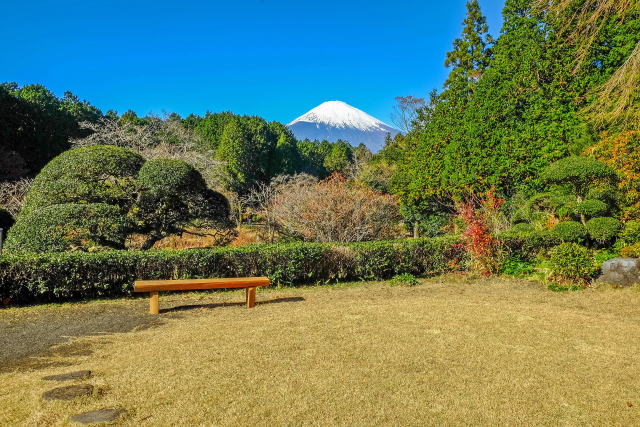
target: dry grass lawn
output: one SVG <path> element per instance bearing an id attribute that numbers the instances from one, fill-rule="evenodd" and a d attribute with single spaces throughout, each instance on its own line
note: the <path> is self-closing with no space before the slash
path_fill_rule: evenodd
<path id="1" fill-rule="evenodd" d="M 597 289 L 557 294 L 525 281 L 498 279 L 468 279 L 459 275 L 421 281 L 416 287 L 390 287 L 380 282 L 347 286 L 259 291 L 258 301 L 277 300 L 281 303 L 260 304 L 252 311 L 230 304 L 181 311 L 155 328 L 81 339 L 93 347 L 94 354 L 73 356 L 73 367 L 55 366 L 0 374 L 0 424 L 65 425 L 71 415 L 90 410 L 115 407 L 129 410 L 122 425 L 411 425 L 438 424 L 457 425 L 638 425 L 640 421 L 640 294 L 637 289 Z M 42 376 L 89 368 L 95 375 L 87 381 L 101 390 L 96 396 L 68 402 L 44 402 L 40 394 L 56 385 L 41 380 Z M 207 295 L 206 300 L 214 304 L 241 300 L 240 292 Z M 161 297 L 161 308 L 182 304 L 180 295 Z"/>

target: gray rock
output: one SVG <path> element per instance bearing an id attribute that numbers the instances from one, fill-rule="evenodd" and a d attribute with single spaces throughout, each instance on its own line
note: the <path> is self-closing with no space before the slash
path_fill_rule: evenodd
<path id="1" fill-rule="evenodd" d="M 100 423 L 106 423 L 116 421 L 120 417 L 126 413 L 127 411 L 123 409 L 101 409 L 87 412 L 72 416 L 69 421 L 87 425 L 89 424 Z"/>
<path id="2" fill-rule="evenodd" d="M 623 286 L 629 286 L 640 283 L 640 259 L 632 258 L 614 258 L 603 263 L 601 276 L 597 280 L 596 282 L 613 284 Z"/>
<path id="3" fill-rule="evenodd" d="M 94 390 L 94 386 L 87 384 L 82 384 L 80 385 L 73 385 L 55 388 L 44 393 L 42 396 L 44 400 L 72 400 L 72 399 L 84 396 L 91 396 Z"/>
<path id="4" fill-rule="evenodd" d="M 89 370 L 79 370 L 81 371 L 76 371 L 58 375 L 47 376 L 42 378 L 43 380 L 52 381 L 70 381 L 77 380 L 86 379 L 90 377 L 92 372 Z"/>

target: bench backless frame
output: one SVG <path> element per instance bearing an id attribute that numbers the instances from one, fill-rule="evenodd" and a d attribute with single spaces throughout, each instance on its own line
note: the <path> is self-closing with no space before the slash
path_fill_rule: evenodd
<path id="1" fill-rule="evenodd" d="M 159 314 L 159 292 L 168 291 L 187 290 L 223 289 L 246 288 L 246 304 L 247 308 L 251 308 L 255 306 L 255 302 L 256 288 L 262 286 L 269 286 L 271 281 L 266 277 L 244 277 L 241 278 L 192 279 L 180 280 L 144 280 L 136 281 L 134 285 L 134 292 L 148 292 L 150 295 L 150 314 Z"/>

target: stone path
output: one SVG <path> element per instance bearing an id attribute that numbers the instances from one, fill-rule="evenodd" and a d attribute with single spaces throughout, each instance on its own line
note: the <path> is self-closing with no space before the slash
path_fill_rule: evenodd
<path id="1" fill-rule="evenodd" d="M 43 399 L 48 401 L 55 400 L 71 400 L 80 397 L 93 395 L 94 390 L 94 386 L 89 384 L 82 384 L 78 385 L 72 385 L 55 388 L 46 392 L 42 394 Z"/>
<path id="2" fill-rule="evenodd" d="M 87 412 L 72 416 L 70 419 L 70 421 L 82 424 L 90 424 L 111 422 L 115 421 L 127 412 L 126 410 L 122 409 L 102 409 Z"/>
<path id="3" fill-rule="evenodd" d="M 88 378 L 92 375 L 90 370 L 81 370 L 79 371 L 69 372 L 69 373 L 57 375 L 48 376 L 41 379 L 48 381 L 68 381 L 83 380 Z"/>
<path id="4" fill-rule="evenodd" d="M 68 421 L 86 425 L 92 424 L 109 423 L 116 421 L 128 412 L 120 408 L 102 408 L 104 409 L 94 410 L 71 416 Z M 52 389 L 43 393 L 42 397 L 45 401 L 60 400 L 70 400 L 81 397 L 94 396 L 97 390 L 92 384 L 75 384 Z M 46 381 L 68 381 L 85 380 L 91 377 L 93 371 L 87 370 L 80 370 L 41 378 Z"/>

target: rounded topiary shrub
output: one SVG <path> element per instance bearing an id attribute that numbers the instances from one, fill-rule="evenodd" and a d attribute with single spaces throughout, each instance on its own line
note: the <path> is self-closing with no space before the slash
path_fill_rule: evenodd
<path id="1" fill-rule="evenodd" d="M 596 183 L 616 182 L 617 178 L 615 171 L 607 165 L 599 161 L 589 157 L 577 156 L 570 156 L 555 162 L 550 165 L 542 172 L 541 177 L 543 181 L 548 184 L 573 185 L 578 193 L 588 191 L 588 187 Z"/>
<path id="2" fill-rule="evenodd" d="M 589 200 L 597 200 L 601 201 L 605 203 L 609 206 L 615 206 L 618 201 L 618 191 L 616 185 L 607 184 L 605 185 L 598 185 L 589 189 L 585 197 Z"/>
<path id="3" fill-rule="evenodd" d="M 8 252 L 59 252 L 75 250 L 91 251 L 110 248 L 117 249 L 124 248 L 124 243 L 129 230 L 127 218 L 120 212 L 118 207 L 101 203 L 85 204 L 76 204 L 70 203 L 49 206 L 32 210 L 19 216 L 15 224 L 9 231 L 6 246 Z"/>
<path id="4" fill-rule="evenodd" d="M 162 159 L 155 159 L 146 162 L 140 170 L 138 181 L 140 188 L 140 196 L 136 206 L 137 216 L 142 219 L 143 223 L 160 231 L 164 231 L 176 224 L 184 224 L 197 217 L 208 216 L 207 205 L 216 201 L 207 199 L 208 190 L 203 178 L 197 170 L 182 160 Z"/>
<path id="5" fill-rule="evenodd" d="M 139 172 L 138 177 L 138 182 L 144 191 L 150 191 L 158 193 L 178 195 L 188 193 L 193 193 L 203 191 L 206 186 L 205 182 L 201 175 L 197 170 L 187 163 L 181 160 L 171 159 L 152 159 L 144 163 Z"/>
<path id="6" fill-rule="evenodd" d="M 168 159 L 155 159 L 146 162 L 141 169 L 138 177 L 139 195 L 132 212 L 139 230 L 149 237 L 142 248 L 150 247 L 155 241 L 172 234 L 181 234 L 186 226 L 195 226 L 199 228 L 227 228 L 231 226 L 229 219 L 230 215 L 229 203 L 223 195 L 207 188 L 204 180 L 199 172 L 184 161 Z"/>
<path id="7" fill-rule="evenodd" d="M 582 242 L 586 237 L 586 230 L 584 226 L 580 223 L 575 221 L 565 221 L 557 224 L 552 230 L 552 235 L 558 239 L 563 242 L 571 242 L 575 243 Z"/>
<path id="8" fill-rule="evenodd" d="M 584 283 L 588 282 L 598 271 L 595 259 L 592 251 L 585 247 L 574 243 L 563 243 L 550 250 L 549 259 L 552 277 L 556 279 Z"/>
<path id="9" fill-rule="evenodd" d="M 14 223 L 14 219 L 10 212 L 5 209 L 1 207 L 0 208 L 0 229 L 2 229 L 6 232 L 8 229 L 12 227 Z"/>
<path id="10" fill-rule="evenodd" d="M 581 202 L 577 203 L 573 206 L 573 214 L 579 217 L 583 216 L 588 218 L 599 217 L 607 214 L 609 210 L 609 206 L 605 202 L 598 200 L 586 200 Z"/>
<path id="11" fill-rule="evenodd" d="M 98 145 L 69 150 L 56 157 L 48 163 L 36 177 L 26 197 L 23 209 L 25 213 L 33 209 L 56 204 L 71 203 L 105 203 L 120 206 L 128 204 L 134 196 L 137 175 L 145 160 L 138 154 L 122 147 L 103 145 Z"/>
<path id="12" fill-rule="evenodd" d="M 621 224 L 619 220 L 611 217 L 596 217 L 598 218 L 593 218 L 586 222 L 586 228 L 589 235 L 590 239 L 602 245 L 613 242 L 617 236 L 621 228 Z"/>

